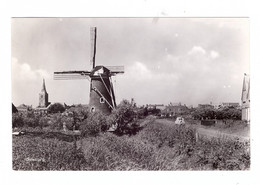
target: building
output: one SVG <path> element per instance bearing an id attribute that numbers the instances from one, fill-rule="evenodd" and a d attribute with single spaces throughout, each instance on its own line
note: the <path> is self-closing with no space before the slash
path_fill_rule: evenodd
<path id="1" fill-rule="evenodd" d="M 45 81 L 43 78 L 43 83 L 41 92 L 39 94 L 39 104 L 38 108 L 45 108 L 51 103 L 49 102 L 48 101 L 48 94 L 46 90 Z"/>
<path id="2" fill-rule="evenodd" d="M 45 84 L 45 80 L 43 78 L 43 83 L 41 91 L 39 94 L 39 106 L 34 110 L 37 112 L 47 113 L 47 111 L 50 105 L 50 102 L 48 100 L 48 95 Z"/>
<path id="3" fill-rule="evenodd" d="M 242 90 L 241 102 L 242 108 L 242 119 L 243 121 L 247 121 L 248 125 L 250 122 L 250 76 L 246 74 L 244 74 L 244 76 Z"/>
<path id="4" fill-rule="evenodd" d="M 15 108 L 19 111 L 17 112 L 24 112 L 31 111 L 32 110 L 32 106 L 24 105 L 26 104 L 22 104 L 17 107 Z"/>
<path id="5" fill-rule="evenodd" d="M 198 104 L 198 108 L 213 108 L 215 107 L 211 104 Z"/>
<path id="6" fill-rule="evenodd" d="M 163 104 L 149 104 L 146 106 L 148 110 L 158 109 L 162 110 L 166 108 L 165 107 Z"/>
<path id="7" fill-rule="evenodd" d="M 227 107 L 239 108 L 240 107 L 239 103 L 231 102 L 224 102 L 222 103 L 221 103 L 220 107 L 224 108 Z"/>
<path id="8" fill-rule="evenodd" d="M 156 107 L 156 109 L 158 109 L 162 111 L 167 107 L 162 104 L 157 104 Z"/>
<path id="9" fill-rule="evenodd" d="M 162 104 L 148 104 L 150 105 L 146 105 L 146 107 L 149 115 L 150 114 L 158 114 L 162 113 L 162 112 L 165 108 L 166 107 Z"/>
<path id="10" fill-rule="evenodd" d="M 183 106 L 181 103 L 177 104 L 173 104 L 171 103 L 167 106 L 166 106 L 164 111 L 163 111 L 165 114 L 171 116 L 169 117 L 174 116 L 182 115 L 188 112 L 189 110 L 189 108 L 184 104 Z"/>

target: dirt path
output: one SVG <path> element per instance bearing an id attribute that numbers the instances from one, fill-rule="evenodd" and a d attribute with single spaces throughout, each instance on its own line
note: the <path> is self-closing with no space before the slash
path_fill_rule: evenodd
<path id="1" fill-rule="evenodd" d="M 233 134 L 225 132 L 225 130 L 218 130 L 216 127 L 215 129 L 211 127 L 209 128 L 204 128 L 203 126 L 199 125 L 193 125 L 186 123 L 186 126 L 190 127 L 195 128 L 199 136 L 205 136 L 210 138 L 217 137 L 228 138 L 237 139 L 241 141 L 249 141 L 250 139 L 250 137 L 248 136 L 242 136 L 238 134 Z M 171 125 L 175 124 L 173 120 L 161 119 L 156 119 L 156 122 L 165 124 L 169 124 Z"/>
<path id="2" fill-rule="evenodd" d="M 217 137 L 228 138 L 237 139 L 241 141 L 249 141 L 250 139 L 250 137 L 247 137 L 234 134 L 225 133 L 218 130 L 210 129 L 203 128 L 199 127 L 196 128 L 197 133 L 201 136 L 204 136 L 212 138 L 213 137 Z"/>

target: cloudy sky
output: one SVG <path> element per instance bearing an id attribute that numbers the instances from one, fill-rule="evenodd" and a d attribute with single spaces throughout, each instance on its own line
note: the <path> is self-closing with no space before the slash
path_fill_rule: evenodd
<path id="1" fill-rule="evenodd" d="M 249 19 L 235 18 L 156 18 L 12 18 L 12 102 L 17 106 L 23 103 L 30 105 L 37 106 L 43 78 L 45 79 L 50 102 L 64 102 L 68 104 L 87 104 L 89 100 L 89 81 L 85 80 L 57 81 L 53 80 L 53 71 L 76 70 L 89 70 L 90 48 L 90 27 L 97 26 L 97 42 L 96 65 L 123 65 L 125 69 L 125 74 L 116 76 L 113 80 L 118 104 L 123 99 L 129 99 L 134 98 L 139 105 L 154 103 L 168 104 L 170 102 L 180 102 L 184 104 L 196 106 L 200 103 L 240 102 L 243 78 L 243 73 L 249 73 Z"/>

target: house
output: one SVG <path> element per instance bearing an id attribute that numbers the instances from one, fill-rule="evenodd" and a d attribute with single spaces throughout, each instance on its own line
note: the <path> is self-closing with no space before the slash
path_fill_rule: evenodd
<path id="1" fill-rule="evenodd" d="M 149 115 L 149 113 L 153 114 L 157 114 L 161 112 L 165 109 L 165 106 L 162 104 L 148 104 L 150 105 L 146 105 L 146 106 L 148 113 Z"/>
<path id="2" fill-rule="evenodd" d="M 242 90 L 241 102 L 242 108 L 242 120 L 247 122 L 249 125 L 250 121 L 250 76 L 246 74 L 244 74 L 244 76 Z"/>
<path id="3" fill-rule="evenodd" d="M 49 107 L 53 104 L 50 104 L 46 107 L 36 107 L 34 110 L 35 113 L 40 113 L 38 114 L 43 113 L 48 113 L 48 111 Z"/>
<path id="4" fill-rule="evenodd" d="M 198 104 L 198 108 L 204 108 L 202 109 L 209 108 L 213 108 L 215 107 L 211 104 Z"/>
<path id="5" fill-rule="evenodd" d="M 17 107 L 16 107 L 19 113 L 20 112 L 24 112 L 31 111 L 32 110 L 32 106 L 24 105 L 26 104 L 22 104 L 20 105 Z"/>
<path id="6" fill-rule="evenodd" d="M 224 108 L 229 107 L 239 108 L 240 107 L 239 103 L 233 102 L 224 102 L 222 103 L 221 103 L 220 107 Z"/>
<path id="7" fill-rule="evenodd" d="M 182 115 L 188 112 L 189 110 L 189 108 L 184 104 L 183 106 L 181 103 L 177 104 L 173 104 L 171 103 L 167 106 L 166 106 L 164 111 L 162 112 L 165 114 L 171 116 L 169 117 L 173 116 Z"/>

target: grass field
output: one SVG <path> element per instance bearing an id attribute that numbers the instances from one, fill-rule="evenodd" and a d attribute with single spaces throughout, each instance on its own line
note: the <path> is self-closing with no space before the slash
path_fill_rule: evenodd
<path id="1" fill-rule="evenodd" d="M 33 130 L 22 136 L 13 136 L 13 169 L 16 170 L 248 170 L 250 167 L 250 146 L 248 141 L 241 142 L 233 138 L 211 138 L 203 137 L 199 139 L 196 138 L 196 128 L 188 124 L 185 126 L 172 124 L 172 122 L 165 120 L 146 119 L 141 122 L 143 129 L 133 136 L 117 136 L 111 133 L 101 133 L 95 137 L 76 138 L 73 136 L 60 132 L 41 131 Z"/>

